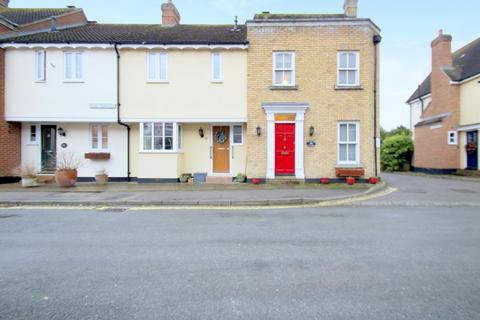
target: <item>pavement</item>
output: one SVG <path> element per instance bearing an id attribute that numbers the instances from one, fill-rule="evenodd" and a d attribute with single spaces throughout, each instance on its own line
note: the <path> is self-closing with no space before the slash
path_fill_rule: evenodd
<path id="1" fill-rule="evenodd" d="M 383 184 L 375 186 L 360 184 L 349 186 L 345 184 L 333 184 L 325 186 L 318 184 L 270 184 L 256 185 L 246 184 L 212 185 L 164 184 L 145 185 L 134 183 L 111 183 L 107 186 L 97 186 L 93 184 L 80 184 L 73 188 L 60 188 L 53 185 L 45 185 L 38 188 L 24 189 L 17 184 L 0 186 L 0 206 L 50 205 L 59 206 L 103 206 L 107 207 L 118 206 L 229 206 L 260 206 L 297 205 L 314 204 L 329 201 L 353 198 L 370 194 L 384 188 Z"/>

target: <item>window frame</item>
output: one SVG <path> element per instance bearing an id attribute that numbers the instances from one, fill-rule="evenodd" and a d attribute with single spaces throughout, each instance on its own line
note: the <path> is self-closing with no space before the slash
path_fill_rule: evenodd
<path id="1" fill-rule="evenodd" d="M 90 124 L 90 129 L 89 134 L 90 140 L 89 142 L 90 150 L 94 152 L 107 152 L 111 149 L 109 148 L 110 144 L 110 133 L 109 126 L 108 124 L 96 123 L 92 123 L 94 124 Z M 97 148 L 94 148 L 93 143 L 93 129 L 94 125 L 98 127 L 97 136 L 97 140 L 98 145 Z M 103 128 L 105 127 L 107 131 L 107 148 L 103 148 Z"/>
<path id="2" fill-rule="evenodd" d="M 337 125 L 337 161 L 338 165 L 359 165 L 360 163 L 360 122 L 356 121 L 340 121 Z M 349 141 L 348 139 L 349 125 L 356 125 L 356 141 Z M 348 146 L 354 144 L 356 145 L 355 152 L 355 161 L 348 161 Z M 343 144 L 347 145 L 347 160 L 343 161 L 340 158 L 340 145 L 345 145 Z M 341 125 L 347 125 L 347 141 L 340 141 L 341 133 Z"/>
<path id="3" fill-rule="evenodd" d="M 176 123 L 177 137 L 177 142 L 176 140 L 177 151 L 179 151 L 183 150 L 183 126 L 184 125 Z M 175 144 L 175 141 L 174 142 Z"/>
<path id="4" fill-rule="evenodd" d="M 358 51 L 338 51 L 337 54 L 337 87 L 359 87 L 360 85 L 360 52 Z M 340 65 L 340 58 L 342 54 L 355 54 L 356 58 L 356 68 L 352 68 L 348 67 L 348 60 L 347 63 L 347 67 L 345 68 L 341 68 Z M 355 84 L 349 84 L 348 81 L 348 71 L 356 71 Z M 340 81 L 340 72 L 343 71 L 347 71 L 347 83 L 345 84 L 341 84 Z"/>
<path id="5" fill-rule="evenodd" d="M 295 51 L 274 51 L 272 54 L 272 86 L 275 87 L 295 87 L 296 85 L 296 58 Z M 292 68 L 290 69 L 284 69 L 286 68 L 278 69 L 276 67 L 277 55 L 282 55 L 289 54 L 292 56 Z M 276 78 L 275 75 L 277 71 L 284 71 L 282 72 L 291 71 L 292 73 L 292 83 L 288 84 L 276 84 L 275 82 Z"/>
<path id="6" fill-rule="evenodd" d="M 35 81 L 38 82 L 46 82 L 46 50 L 36 50 L 35 53 Z M 42 63 L 40 65 L 38 55 L 41 54 Z M 39 70 L 40 66 L 42 69 L 40 73 Z M 39 74 L 41 74 L 40 78 Z"/>
<path id="7" fill-rule="evenodd" d="M 218 51 L 215 51 L 211 53 L 211 82 L 214 83 L 222 83 L 223 81 L 223 56 L 222 52 Z M 219 58 L 219 77 L 217 80 L 215 77 L 215 57 L 218 56 Z"/>
<path id="8" fill-rule="evenodd" d="M 231 126 L 232 138 L 231 136 L 232 145 L 237 145 L 235 146 L 243 145 L 244 143 L 244 138 L 243 125 L 233 125 Z M 241 142 L 235 142 L 235 127 L 240 127 L 241 131 L 240 130 Z"/>
<path id="9" fill-rule="evenodd" d="M 448 131 L 447 142 L 448 140 L 448 145 L 453 146 L 458 146 L 458 132 L 456 131 Z M 453 134 L 453 137 L 451 137 L 451 134 Z M 451 141 L 451 138 L 453 138 L 453 141 Z"/>
<path id="10" fill-rule="evenodd" d="M 178 153 L 180 149 L 178 145 L 178 137 L 179 133 L 178 128 L 179 124 L 175 122 L 167 121 L 146 121 L 144 122 L 140 122 L 140 132 L 139 136 L 140 140 L 139 147 L 139 153 Z M 162 124 L 162 149 L 154 149 L 154 139 L 155 135 L 154 134 L 155 124 Z M 144 124 L 152 124 L 152 133 L 151 135 L 152 141 L 151 143 L 152 149 L 145 149 L 144 140 Z M 166 129 L 166 124 L 172 124 L 172 150 L 165 150 L 165 141 L 166 137 L 165 135 Z M 182 131 L 183 133 L 183 126 Z"/>
<path id="11" fill-rule="evenodd" d="M 64 82 L 71 83 L 85 82 L 84 81 L 84 52 L 82 51 L 77 51 L 73 50 L 71 51 L 64 51 L 64 70 L 63 74 Z M 68 78 L 67 75 L 67 56 L 68 54 L 72 54 L 73 59 L 72 60 L 72 78 Z M 77 78 L 78 68 L 78 56 L 80 56 L 81 57 L 80 62 L 81 62 L 80 67 L 81 77 Z"/>
<path id="12" fill-rule="evenodd" d="M 169 57 L 168 52 L 164 51 L 149 51 L 146 56 L 147 62 L 147 83 L 168 83 L 169 81 Z M 158 78 L 150 78 L 150 56 L 159 56 L 157 57 L 165 56 L 165 79 L 161 79 L 161 58 L 158 58 L 159 67 L 158 72 Z"/>

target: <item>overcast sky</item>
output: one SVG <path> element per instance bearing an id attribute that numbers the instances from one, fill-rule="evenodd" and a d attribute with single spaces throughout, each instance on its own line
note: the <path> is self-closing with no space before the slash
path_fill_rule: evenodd
<path id="1" fill-rule="evenodd" d="M 402 124 L 408 126 L 409 112 L 404 102 L 428 74 L 430 69 L 430 43 L 440 28 L 453 37 L 454 50 L 480 37 L 480 26 L 478 20 L 480 9 L 480 0 L 359 0 L 359 17 L 370 17 L 382 30 L 383 41 L 381 47 L 381 123 L 387 130 Z M 237 14 L 241 23 L 253 17 L 254 13 L 265 11 L 275 12 L 318 13 L 342 13 L 343 0 L 173 0 L 182 15 L 182 23 L 201 23 L 205 24 L 232 23 Z M 67 5 L 73 5 L 84 8 L 89 19 L 107 23 L 161 23 L 160 5 L 164 0 L 10 0 L 10 7 L 63 7 Z"/>

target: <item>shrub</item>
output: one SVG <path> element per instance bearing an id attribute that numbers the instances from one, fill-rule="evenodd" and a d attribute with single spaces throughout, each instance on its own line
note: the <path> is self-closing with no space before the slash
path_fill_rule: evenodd
<path id="1" fill-rule="evenodd" d="M 411 136 L 406 134 L 398 134 L 386 138 L 383 143 L 381 149 L 381 160 L 382 170 L 387 171 L 405 171 L 409 170 L 413 155 L 413 149 L 414 151 L 413 142 Z"/>

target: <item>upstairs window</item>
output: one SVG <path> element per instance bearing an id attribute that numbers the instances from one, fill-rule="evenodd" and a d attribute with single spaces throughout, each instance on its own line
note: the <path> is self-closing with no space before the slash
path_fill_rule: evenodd
<path id="1" fill-rule="evenodd" d="M 147 55 L 147 78 L 148 82 L 168 82 L 168 54 L 164 52 L 149 52 Z"/>
<path id="2" fill-rule="evenodd" d="M 222 56 L 220 52 L 216 52 L 212 53 L 212 82 L 222 82 Z"/>
<path id="3" fill-rule="evenodd" d="M 273 86 L 295 86 L 295 56 L 294 52 L 273 52 Z"/>
<path id="4" fill-rule="evenodd" d="M 337 86 L 359 86 L 359 52 L 338 52 L 337 65 L 338 73 Z"/>
<path id="5" fill-rule="evenodd" d="M 359 164 L 359 124 L 355 122 L 341 122 L 338 126 L 338 163 L 344 165 L 355 165 Z"/>
<path id="6" fill-rule="evenodd" d="M 91 148 L 94 150 L 107 150 L 108 148 L 108 126 L 106 125 L 92 125 L 91 128 Z"/>
<path id="7" fill-rule="evenodd" d="M 35 80 L 40 82 L 41 81 L 45 81 L 46 79 L 46 55 L 45 51 L 41 50 L 35 52 Z"/>
<path id="8" fill-rule="evenodd" d="M 65 81 L 74 82 L 79 82 L 83 80 L 83 56 L 82 52 L 65 52 L 64 55 L 64 77 Z"/>

